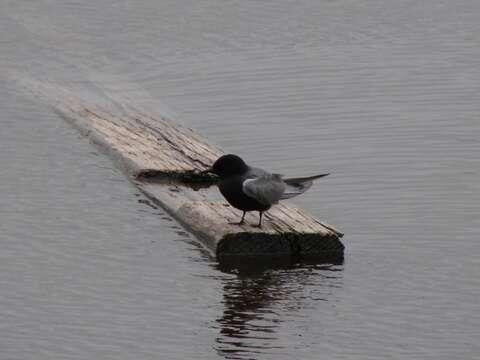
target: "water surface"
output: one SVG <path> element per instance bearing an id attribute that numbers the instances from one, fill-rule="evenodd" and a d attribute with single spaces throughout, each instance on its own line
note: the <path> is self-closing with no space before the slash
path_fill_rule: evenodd
<path id="1" fill-rule="evenodd" d="M 476 1 L 261 1 L 103 1 L 99 4 L 76 1 L 10 1 L 0 4 L 0 103 L 2 107 L 0 141 L 0 232 L 2 249 L 0 267 L 0 344 L 3 359 L 71 359 L 272 359 L 477 359 L 480 352 L 480 263 L 478 259 L 480 227 L 480 62 L 480 4 Z M 327 171 L 333 173 L 295 202 L 346 233 L 344 264 L 269 263 L 261 266 L 225 267 L 210 258 L 192 236 L 183 231 L 169 216 L 146 200 L 105 157 L 46 106 L 30 98 L 3 75 L 13 71 L 87 91 L 91 97 L 122 94 L 141 105 L 147 101 L 137 88 L 158 102 L 158 109 L 174 115 L 225 149 L 243 156 L 249 162 L 289 176 Z"/>

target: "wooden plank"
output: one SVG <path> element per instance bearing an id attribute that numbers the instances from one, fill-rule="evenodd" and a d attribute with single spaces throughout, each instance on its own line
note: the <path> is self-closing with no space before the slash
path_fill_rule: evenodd
<path id="1" fill-rule="evenodd" d="M 223 152 L 191 130 L 172 121 L 164 116 L 140 110 L 123 99 L 117 99 L 125 110 L 120 114 L 107 106 L 97 103 L 75 92 L 54 84 L 24 78 L 19 84 L 53 107 L 57 113 L 87 136 L 116 162 L 145 194 L 164 208 L 190 231 L 195 234 L 218 256 L 245 255 L 324 255 L 328 253 L 343 253 L 344 247 L 339 238 L 343 236 L 338 230 L 319 221 L 306 212 L 286 202 L 275 206 L 265 214 L 264 227 L 260 229 L 247 225 L 230 225 L 229 221 L 237 221 L 241 213 L 230 206 L 211 188 L 212 178 L 201 175 L 200 171 L 208 168 Z M 259 220 L 249 213 L 246 218 L 248 224 Z"/>

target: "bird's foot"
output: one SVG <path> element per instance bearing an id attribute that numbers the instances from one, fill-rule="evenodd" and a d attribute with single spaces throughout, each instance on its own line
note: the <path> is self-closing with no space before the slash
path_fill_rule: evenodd
<path id="1" fill-rule="evenodd" d="M 246 212 L 247 211 L 243 211 L 243 214 L 241 218 L 240 222 L 229 222 L 229 224 L 236 225 L 240 225 L 244 224 L 244 220 Z"/>
<path id="2" fill-rule="evenodd" d="M 234 225 L 243 225 L 245 222 L 243 220 L 239 222 L 229 222 L 229 224 Z"/>

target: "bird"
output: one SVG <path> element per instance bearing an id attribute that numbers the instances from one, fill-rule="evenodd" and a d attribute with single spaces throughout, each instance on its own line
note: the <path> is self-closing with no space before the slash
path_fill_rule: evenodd
<path id="1" fill-rule="evenodd" d="M 244 211 L 240 221 L 232 224 L 241 225 L 246 221 L 244 219 L 247 212 L 252 211 L 259 211 L 259 221 L 257 227 L 262 228 L 262 217 L 263 213 L 282 200 L 291 198 L 300 195 L 310 188 L 314 180 L 329 175 L 329 173 L 320 174 L 306 177 L 286 178 L 279 174 L 270 173 L 262 169 L 247 165 L 243 159 L 236 155 L 232 154 L 220 156 L 209 169 L 203 171 L 203 173 L 209 173 L 217 175 L 219 180 L 217 185 L 221 193 L 230 205 L 237 209 Z"/>

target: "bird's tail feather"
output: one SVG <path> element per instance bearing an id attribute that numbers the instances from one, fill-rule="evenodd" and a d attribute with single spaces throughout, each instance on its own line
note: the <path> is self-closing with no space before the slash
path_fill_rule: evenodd
<path id="1" fill-rule="evenodd" d="M 319 178 L 329 175 L 329 173 L 324 173 L 326 174 L 322 174 L 305 177 L 291 178 L 289 178 L 283 179 L 284 182 L 288 184 L 295 184 L 307 182 L 312 181 Z"/>
<path id="2" fill-rule="evenodd" d="M 286 185 L 286 189 L 282 195 L 281 199 L 288 199 L 299 195 L 303 193 L 308 190 L 312 186 L 313 180 L 329 175 L 328 173 L 326 174 L 321 174 L 307 177 L 291 178 L 287 178 L 282 180 Z"/>

